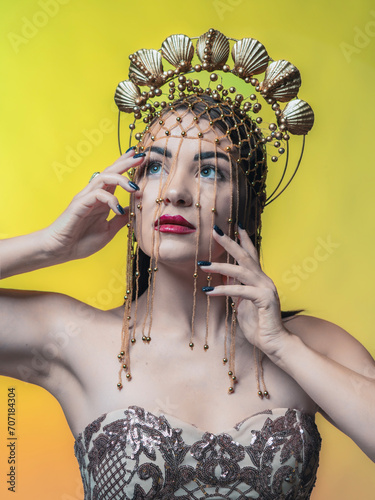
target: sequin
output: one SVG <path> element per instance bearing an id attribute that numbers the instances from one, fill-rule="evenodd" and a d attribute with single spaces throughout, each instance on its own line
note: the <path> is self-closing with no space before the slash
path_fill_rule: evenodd
<path id="1" fill-rule="evenodd" d="M 309 499 L 316 479 L 321 439 L 313 417 L 298 410 L 290 409 L 269 410 L 253 415 L 234 426 L 231 430 L 218 434 L 203 431 L 172 416 L 155 415 L 135 405 L 123 410 L 117 410 L 103 415 L 87 426 L 75 441 L 75 453 L 80 467 L 86 500 L 176 499 L 183 500 L 200 500 L 205 498 L 245 500 L 249 498 L 274 499 Z"/>

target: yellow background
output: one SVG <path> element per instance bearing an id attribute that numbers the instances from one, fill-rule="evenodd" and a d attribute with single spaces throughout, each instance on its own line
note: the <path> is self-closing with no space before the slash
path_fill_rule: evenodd
<path id="1" fill-rule="evenodd" d="M 375 355 L 374 275 L 374 201 L 374 108 L 375 3 L 368 0 L 289 2 L 235 0 L 184 2 L 69 0 L 18 0 L 14 2 L 2 2 L 0 8 L 0 57 L 2 61 L 0 103 L 1 212 L 0 237 L 5 238 L 34 231 L 47 225 L 58 216 L 95 171 L 101 170 L 117 157 L 116 119 L 113 96 L 117 83 L 127 77 L 128 55 L 140 48 L 158 48 L 168 34 L 182 33 L 197 37 L 212 26 L 235 38 L 250 36 L 260 40 L 274 59 L 285 58 L 294 63 L 302 72 L 301 97 L 310 103 L 316 114 L 316 123 L 308 138 L 303 164 L 288 192 L 266 210 L 263 223 L 263 257 L 266 272 L 274 279 L 282 296 L 284 309 L 303 307 L 307 313 L 333 321 L 349 331 Z M 0 496 L 5 499 L 78 500 L 82 498 L 78 468 L 73 453 L 73 439 L 59 405 L 45 390 L 5 378 L 0 383 Z M 7 287 L 60 291 L 105 308 L 121 304 L 122 292 L 107 291 L 111 272 L 123 270 L 126 235 L 123 230 L 104 250 L 84 261 L 70 263 L 5 280 L 2 286 Z M 349 439 L 318 417 L 323 446 L 317 484 L 312 496 L 313 500 L 332 499 L 374 498 L 375 480 L 373 464 Z M 5 424 L 7 388 L 13 384 L 17 391 L 17 492 L 11 495 L 5 488 L 6 458 Z M 102 127 L 104 119 L 106 123 L 105 131 L 89 153 L 76 158 L 75 164 L 59 178 L 55 171 L 56 162 L 67 165 L 67 153 L 85 139 L 85 132 Z M 323 262 L 314 257 L 321 242 L 330 240 L 336 245 Z M 301 266 L 304 276 L 296 279 L 295 266 Z M 42 4 L 49 4 L 49 14 L 43 14 Z"/>

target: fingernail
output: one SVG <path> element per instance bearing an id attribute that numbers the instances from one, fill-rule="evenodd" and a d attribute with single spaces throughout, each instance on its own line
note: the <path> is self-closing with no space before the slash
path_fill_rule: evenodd
<path id="1" fill-rule="evenodd" d="M 138 158 L 145 157 L 146 155 L 146 153 L 140 153 L 136 154 L 132 157 L 134 158 Z"/>
<path id="2" fill-rule="evenodd" d="M 238 222 L 237 224 L 240 229 L 244 229 L 244 228 L 241 222 Z"/>
<path id="3" fill-rule="evenodd" d="M 135 149 L 135 146 L 133 146 L 128 149 L 127 150 L 125 153 L 125 154 L 129 152 L 130 151 Z"/>
<path id="4" fill-rule="evenodd" d="M 216 225 L 214 225 L 213 228 L 217 233 L 218 234 L 221 236 L 225 235 L 224 234 L 222 230 Z"/>
<path id="5" fill-rule="evenodd" d="M 124 215 L 125 213 L 122 207 L 120 207 L 122 206 L 118 204 L 116 207 L 118 211 L 119 211 L 121 215 Z"/>
<path id="6" fill-rule="evenodd" d="M 207 261 L 198 261 L 197 264 L 199 266 L 210 266 L 211 264 L 211 262 Z"/>
<path id="7" fill-rule="evenodd" d="M 209 292 L 214 290 L 214 287 L 210 286 L 205 286 L 207 287 L 202 287 L 202 291 L 205 292 Z"/>
<path id="8" fill-rule="evenodd" d="M 133 189 L 138 191 L 140 188 L 137 184 L 131 181 L 128 182 L 128 183 L 131 188 L 133 188 Z"/>

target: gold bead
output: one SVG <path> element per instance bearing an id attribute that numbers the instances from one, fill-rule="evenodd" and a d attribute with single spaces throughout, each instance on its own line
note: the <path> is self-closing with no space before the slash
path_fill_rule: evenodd
<path id="1" fill-rule="evenodd" d="M 229 218 L 228 221 L 229 224 L 232 224 L 233 221 L 232 218 Z"/>
<path id="2" fill-rule="evenodd" d="M 223 358 L 223 364 L 225 364 L 229 361 L 228 360 L 227 358 Z"/>
<path id="3" fill-rule="evenodd" d="M 158 267 L 154 267 L 154 272 L 157 272 L 158 271 Z"/>
<path id="4" fill-rule="evenodd" d="M 233 375 L 233 372 L 232 371 L 228 371 L 228 375 L 231 376 Z"/>
<path id="5" fill-rule="evenodd" d="M 201 132 L 199 132 L 198 135 L 199 138 L 203 137 L 203 133 Z"/>
<path id="6" fill-rule="evenodd" d="M 200 203 L 197 202 L 195 205 L 198 209 L 199 208 L 201 207 Z"/>
<path id="7" fill-rule="evenodd" d="M 263 396 L 264 394 L 264 398 L 265 396 L 268 400 L 269 399 L 269 395 L 268 391 L 264 391 Z"/>
<path id="8" fill-rule="evenodd" d="M 195 272 L 193 275 L 194 278 L 197 278 L 198 276 L 197 272 L 196 274 Z"/>
<path id="9" fill-rule="evenodd" d="M 214 213 L 216 213 L 216 208 L 213 208 L 210 210 Z"/>
<path id="10" fill-rule="evenodd" d="M 140 211 L 142 209 L 142 205 L 141 204 L 137 204 L 137 207 Z"/>
<path id="11" fill-rule="evenodd" d="M 121 353 L 120 353 L 117 355 L 118 359 L 121 359 L 122 357 Z"/>
<path id="12" fill-rule="evenodd" d="M 189 346 L 192 350 L 194 346 L 194 344 L 195 343 L 191 342 L 190 341 Z"/>
<path id="13" fill-rule="evenodd" d="M 204 346 L 204 350 L 208 350 L 209 348 L 208 344 L 205 344 Z"/>
<path id="14" fill-rule="evenodd" d="M 229 387 L 228 392 L 230 394 L 234 393 L 234 388 L 233 387 Z"/>
<path id="15" fill-rule="evenodd" d="M 120 354 L 122 356 L 126 353 L 123 351 L 121 351 Z"/>
<path id="16" fill-rule="evenodd" d="M 135 344 L 136 343 L 136 339 L 134 338 L 132 338 L 131 341 L 132 344 Z"/>
<path id="17" fill-rule="evenodd" d="M 125 364 L 123 364 L 122 367 L 125 371 L 127 369 L 127 365 Z"/>
<path id="18" fill-rule="evenodd" d="M 118 389 L 122 389 L 122 387 L 123 387 L 121 383 L 120 382 L 118 383 L 117 384 Z"/>
<path id="19" fill-rule="evenodd" d="M 128 373 L 127 372 L 126 377 L 128 380 L 131 380 L 131 375 L 132 374 Z"/>
<path id="20" fill-rule="evenodd" d="M 207 277 L 207 281 L 211 281 L 212 278 L 209 274 Z"/>
<path id="21" fill-rule="evenodd" d="M 147 336 L 146 338 L 146 342 L 148 342 L 148 344 L 151 340 L 151 337 Z"/>
<path id="22" fill-rule="evenodd" d="M 258 396 L 262 399 L 263 399 L 263 395 L 262 391 L 258 391 Z"/>
<path id="23" fill-rule="evenodd" d="M 144 334 L 142 337 L 142 341 L 146 342 L 144 341 L 146 341 L 146 337 Z"/>

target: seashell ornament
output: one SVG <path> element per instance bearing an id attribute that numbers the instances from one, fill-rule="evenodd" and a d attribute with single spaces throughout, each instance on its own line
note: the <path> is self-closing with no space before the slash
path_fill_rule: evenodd
<path id="1" fill-rule="evenodd" d="M 231 52 L 234 63 L 233 73 L 242 78 L 249 77 L 262 73 L 266 70 L 269 62 L 269 56 L 264 46 L 258 41 L 252 38 L 243 38 L 235 43 Z"/>
<path id="2" fill-rule="evenodd" d="M 145 85 L 159 87 L 164 83 L 162 62 L 162 58 L 159 52 L 153 49 L 141 49 L 129 56 L 131 63 L 129 69 L 129 78 L 135 83 L 139 85 Z"/>
<path id="3" fill-rule="evenodd" d="M 175 67 L 179 69 L 183 72 L 188 72 L 191 68 L 191 61 L 193 57 L 194 53 L 194 47 L 189 37 L 185 35 L 181 34 L 176 34 L 168 37 L 162 44 L 161 51 L 164 58 L 171 64 Z"/>
<path id="4" fill-rule="evenodd" d="M 122 111 L 129 113 L 134 112 L 133 108 L 143 104 L 144 100 L 141 95 L 140 90 L 131 80 L 126 80 L 119 83 L 116 89 L 115 96 L 114 98 L 117 106 Z"/>
<path id="5" fill-rule="evenodd" d="M 278 122 L 280 130 L 286 130 L 295 135 L 305 135 L 310 131 L 314 123 L 314 113 L 309 104 L 302 100 L 298 99 L 291 100 L 282 111 L 278 118 Z"/>
<path id="6" fill-rule="evenodd" d="M 202 66 L 204 70 L 210 71 L 222 69 L 228 58 L 230 49 L 229 41 L 225 35 L 218 31 L 211 28 L 209 31 L 203 34 L 198 38 L 196 46 L 196 51 L 199 58 L 202 63 Z"/>
<path id="7" fill-rule="evenodd" d="M 299 70 L 294 65 L 287 61 L 283 60 L 279 60 L 271 63 L 266 70 L 264 81 L 260 85 L 260 91 L 263 97 L 266 99 L 270 98 L 282 102 L 287 102 L 296 97 L 301 85 L 301 78 Z"/>

